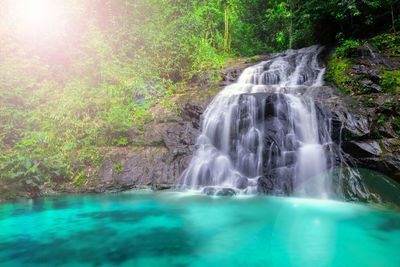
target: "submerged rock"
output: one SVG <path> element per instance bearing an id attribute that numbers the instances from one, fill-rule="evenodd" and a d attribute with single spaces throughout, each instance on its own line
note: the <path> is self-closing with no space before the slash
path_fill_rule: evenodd
<path id="1" fill-rule="evenodd" d="M 216 188 L 212 187 L 206 187 L 204 188 L 203 188 L 202 192 L 205 194 L 210 196 L 215 195 L 216 191 Z"/>
<path id="2" fill-rule="evenodd" d="M 226 188 L 210 187 L 206 187 L 201 191 L 205 194 L 211 196 L 232 196 L 236 195 L 236 191 L 234 189 L 230 188 Z"/>
<path id="3" fill-rule="evenodd" d="M 223 188 L 219 190 L 218 190 L 216 194 L 218 196 L 232 196 L 236 195 L 236 191 L 234 189 L 230 188 Z"/>
<path id="4" fill-rule="evenodd" d="M 247 188 L 249 184 L 249 182 L 247 178 L 245 177 L 239 177 L 236 182 L 236 188 L 240 189 L 242 190 Z"/>

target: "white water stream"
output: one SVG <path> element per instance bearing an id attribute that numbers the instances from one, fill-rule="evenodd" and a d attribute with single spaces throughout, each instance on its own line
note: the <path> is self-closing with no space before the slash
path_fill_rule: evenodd
<path id="1" fill-rule="evenodd" d="M 331 146 L 330 122 L 314 103 L 311 92 L 313 88 L 322 86 L 325 69 L 317 57 L 324 48 L 318 45 L 298 50 L 289 50 L 282 53 L 273 55 L 271 59 L 245 69 L 236 83 L 226 87 L 216 96 L 203 115 L 201 133 L 196 143 L 197 149 L 188 167 L 183 174 L 179 184 L 181 188 L 195 190 L 211 186 L 215 187 L 232 188 L 243 193 L 254 193 L 258 191 L 275 194 L 293 194 L 320 197 L 329 195 L 330 176 L 327 170 L 335 166 L 335 154 Z"/>

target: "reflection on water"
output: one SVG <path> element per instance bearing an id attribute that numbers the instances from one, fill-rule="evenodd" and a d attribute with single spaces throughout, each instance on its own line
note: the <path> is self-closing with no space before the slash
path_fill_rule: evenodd
<path id="1" fill-rule="evenodd" d="M 72 196 L 25 201 L 0 206 L 0 266 L 28 266 L 165 266 L 228 266 L 400 266 L 400 213 L 364 205 L 344 203 L 326 200 L 318 200 L 253 196 L 230 198 L 172 193 L 135 192 L 115 195 L 87 196 Z"/>

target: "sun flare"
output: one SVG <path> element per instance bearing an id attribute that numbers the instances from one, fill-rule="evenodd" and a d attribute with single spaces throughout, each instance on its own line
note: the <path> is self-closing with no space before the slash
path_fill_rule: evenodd
<path id="1" fill-rule="evenodd" d="M 38 0 L 36 1 L 22 1 L 19 5 L 18 7 L 20 11 L 20 14 L 21 18 L 24 18 L 26 22 L 32 22 L 36 24 L 44 23 L 48 18 L 50 12 L 49 12 L 47 3 L 43 0 Z"/>
<path id="2" fill-rule="evenodd" d="M 56 31 L 60 31 L 62 27 L 61 12 L 61 8 L 54 3 L 54 1 L 44 0 L 16 0 L 10 8 L 10 16 L 13 23 L 14 29 L 27 36 L 32 35 L 32 34 L 38 37 L 42 37 L 44 35 L 51 34 Z"/>

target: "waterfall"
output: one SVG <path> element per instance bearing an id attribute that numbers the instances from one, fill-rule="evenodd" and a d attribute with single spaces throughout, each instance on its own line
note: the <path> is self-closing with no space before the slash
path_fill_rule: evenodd
<path id="1" fill-rule="evenodd" d="M 270 59 L 244 70 L 236 83 L 226 87 L 216 96 L 203 115 L 200 135 L 197 140 L 195 153 L 189 165 L 180 178 L 179 185 L 182 189 L 201 190 L 206 187 L 221 188 L 230 188 L 241 193 L 261 193 L 322 197 L 330 197 L 331 169 L 338 166 L 337 153 L 331 137 L 331 123 L 329 117 L 315 104 L 314 94 L 324 90 L 323 83 L 324 68 L 319 59 L 319 55 L 324 48 L 320 46 L 312 46 L 298 50 L 288 50 L 282 53 L 273 54 Z"/>

